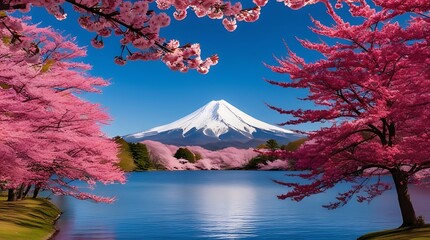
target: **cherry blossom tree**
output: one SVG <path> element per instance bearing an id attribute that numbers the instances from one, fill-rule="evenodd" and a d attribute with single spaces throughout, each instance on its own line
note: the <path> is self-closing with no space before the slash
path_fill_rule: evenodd
<path id="1" fill-rule="evenodd" d="M 258 20 L 262 8 L 267 4 L 268 0 L 253 0 L 252 2 L 244 1 L 250 7 L 243 7 L 240 1 L 233 3 L 229 1 L 219 0 L 142 0 L 134 1 L 112 0 L 60 0 L 56 1 L 44 0 L 8 0 L 0 2 L 0 27 L 15 31 L 19 30 L 19 26 L 9 24 L 8 17 L 5 11 L 12 12 L 16 10 L 27 12 L 34 6 L 43 7 L 60 21 L 68 17 L 64 9 L 64 4 L 70 4 L 76 12 L 80 14 L 78 21 L 81 27 L 96 34 L 90 43 L 96 48 L 103 48 L 103 40 L 113 34 L 120 36 L 121 52 L 113 59 L 117 64 L 122 65 L 128 60 L 154 60 L 161 59 L 170 69 L 185 72 L 191 69 L 195 69 L 199 72 L 204 74 L 208 72 L 211 66 L 217 64 L 219 58 L 215 55 L 205 59 L 201 59 L 201 52 L 199 44 L 182 44 L 177 40 L 167 40 L 160 35 L 160 30 L 170 24 L 171 18 L 168 14 L 170 8 L 174 8 L 173 17 L 177 20 L 185 19 L 189 10 L 193 11 L 198 17 L 208 17 L 212 19 L 219 19 L 228 31 L 235 31 L 238 21 L 253 22 Z M 326 0 L 278 0 L 294 10 L 309 4 L 314 4 Z"/>
<path id="2" fill-rule="evenodd" d="M 8 17 L 8 25 L 19 26 L 20 36 L 6 28 L 0 28 L 0 37 L 3 41 L 0 45 L 0 127 L 0 189 L 9 189 L 9 200 L 14 200 L 16 191 L 19 198 L 28 193 L 30 187 L 34 185 L 34 197 L 42 187 L 48 189 L 57 194 L 70 195 L 80 199 L 91 199 L 98 201 L 111 202 L 112 198 L 99 197 L 82 191 L 70 183 L 73 179 L 87 182 L 93 188 L 96 182 L 108 183 L 125 181 L 124 176 L 117 166 L 117 145 L 100 131 L 100 125 L 108 123 L 109 117 L 96 105 L 83 100 L 76 95 L 83 92 L 99 92 L 99 87 L 106 86 L 107 82 L 102 79 L 89 76 L 86 72 L 91 66 L 74 60 L 75 58 L 85 56 L 85 49 L 79 47 L 71 40 L 63 37 L 49 28 L 39 28 L 34 25 L 27 25 L 19 19 Z"/>
<path id="3" fill-rule="evenodd" d="M 173 8 L 173 16 L 177 20 L 183 20 L 187 15 L 189 10 L 195 13 L 197 17 L 207 17 L 214 19 L 221 20 L 225 28 L 229 31 L 234 31 L 237 27 L 237 22 L 243 21 L 248 22 L 253 22 L 258 20 L 263 7 L 267 4 L 268 0 L 243 1 L 247 7 L 243 7 L 242 1 L 233 2 L 221 0 L 148 0 L 127 1 L 121 0 L 59 0 L 55 1 L 47 0 L 5 0 L 0 3 L 0 27 L 5 27 L 12 31 L 19 30 L 19 26 L 8 24 L 6 11 L 11 12 L 18 10 L 22 12 L 27 12 L 34 6 L 42 7 L 59 20 L 65 19 L 67 14 L 63 6 L 67 4 L 71 5 L 73 10 L 81 15 L 78 20 L 81 27 L 96 34 L 90 43 L 96 48 L 102 48 L 104 44 L 103 40 L 113 34 L 122 37 L 120 41 L 121 47 L 121 53 L 113 58 L 116 64 L 123 65 L 129 60 L 156 60 L 161 59 L 170 69 L 185 72 L 191 69 L 195 69 L 199 72 L 204 74 L 208 72 L 211 66 L 217 64 L 218 60 L 217 54 L 202 60 L 200 47 L 198 43 L 181 45 L 179 41 L 174 39 L 168 40 L 160 36 L 160 30 L 170 24 L 171 18 L 168 13 L 172 13 L 170 9 Z M 376 4 L 388 9 L 417 12 L 427 8 L 428 4 L 414 1 L 388 0 L 390 1 L 376 0 Z M 277 0 L 292 9 L 298 9 L 310 4 L 325 3 L 330 0 Z M 341 6 L 343 2 L 350 3 L 363 1 L 361 0 L 337 0 L 336 6 Z"/>
<path id="4" fill-rule="evenodd" d="M 182 163 L 173 156 L 179 148 L 179 147 L 172 145 L 168 145 L 158 142 L 150 140 L 146 140 L 142 142 L 148 147 L 152 161 L 156 161 L 156 164 L 160 164 L 169 170 L 217 170 L 243 167 L 249 160 L 258 154 L 252 149 L 239 149 L 231 147 L 215 151 L 208 150 L 198 146 L 187 146 L 185 147 L 195 154 L 199 154 L 202 157 L 194 163 L 187 162 Z"/>
<path id="5" fill-rule="evenodd" d="M 197 161 L 198 165 L 201 169 L 228 169 L 241 168 L 249 162 L 249 160 L 258 155 L 253 149 L 241 149 L 230 147 L 222 149 L 215 151 L 208 150 L 203 148 L 199 146 L 188 146 L 186 147 L 195 153 L 199 153 L 203 159 Z"/>
<path id="6" fill-rule="evenodd" d="M 337 13 L 330 3 L 326 2 L 327 12 L 333 19 L 333 26 L 327 26 L 314 19 L 312 31 L 321 37 L 321 42 L 313 42 L 306 40 L 299 40 L 303 47 L 321 53 L 323 58 L 314 62 L 307 62 L 290 50 L 288 58 L 278 59 L 279 65 L 269 67 L 275 72 L 288 74 L 291 80 L 286 82 L 268 81 L 272 84 L 287 88 L 299 88 L 308 89 L 309 93 L 305 100 L 312 101 L 321 108 L 310 110 L 286 110 L 270 106 L 282 114 L 290 114 L 295 118 L 283 124 L 298 124 L 308 122 L 328 122 L 332 125 L 311 133 L 307 142 L 290 156 L 298 160 L 295 167 L 306 171 L 297 175 L 310 181 L 302 184 L 277 181 L 279 183 L 292 188 L 288 193 L 278 196 L 281 199 L 290 199 L 299 201 L 308 196 L 323 192 L 342 182 L 351 183 L 351 188 L 346 192 L 338 194 L 337 201 L 325 206 L 331 209 L 342 206 L 355 197 L 359 202 L 370 201 L 390 188 L 394 184 L 402 217 L 402 227 L 418 225 L 418 221 L 408 191 L 408 184 L 429 184 L 430 174 L 430 126 L 429 122 L 430 110 L 430 2 L 422 0 L 410 1 L 391 0 L 387 1 L 377 0 L 371 5 L 363 1 L 346 1 L 351 15 L 362 22 L 357 25 L 347 22 Z M 392 182 L 382 176 L 391 175 Z"/>
<path id="7" fill-rule="evenodd" d="M 171 145 L 166 145 L 162 143 L 154 141 L 148 140 L 141 142 L 146 145 L 149 151 L 151 161 L 154 161 L 155 164 L 160 165 L 164 167 L 168 170 L 197 170 L 192 164 L 188 163 L 182 164 L 173 156 L 178 149 L 178 147 Z"/>

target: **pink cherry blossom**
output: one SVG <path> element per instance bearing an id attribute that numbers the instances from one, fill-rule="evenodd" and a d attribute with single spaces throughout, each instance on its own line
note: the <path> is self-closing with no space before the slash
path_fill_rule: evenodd
<path id="1" fill-rule="evenodd" d="M 234 19 L 228 20 L 230 19 L 224 18 L 222 22 L 224 26 L 227 30 L 231 32 L 235 30 L 237 27 L 236 20 Z"/>
<path id="2" fill-rule="evenodd" d="M 209 170 L 215 170 L 235 168 L 239 168 L 245 165 L 254 157 L 258 154 L 252 149 L 245 149 L 227 148 L 215 151 L 211 151 L 198 146 L 184 146 L 195 154 L 199 154 L 202 158 L 195 163 L 191 163 L 184 161 L 187 163 L 182 163 L 177 159 L 173 157 L 179 147 L 176 146 L 163 144 L 159 142 L 148 140 L 141 142 L 147 146 L 151 156 L 151 160 L 162 165 L 169 170 L 196 170 L 200 169 Z"/>
<path id="3" fill-rule="evenodd" d="M 114 58 L 114 62 L 119 65 L 125 65 L 126 61 L 126 60 L 119 56 L 117 56 Z"/>
<path id="4" fill-rule="evenodd" d="M 95 48 L 103 48 L 104 45 L 102 40 L 92 39 L 91 41 L 91 45 Z"/>
<path id="5" fill-rule="evenodd" d="M 319 1 L 321 0 L 277 0 L 280 2 L 284 2 L 285 5 L 292 9 L 299 9 L 305 6 L 310 4 L 314 4 L 318 2 L 323 2 L 326 0 Z"/>
<path id="6" fill-rule="evenodd" d="M 185 19 L 187 15 L 187 11 L 183 10 L 176 10 L 174 14 L 173 14 L 175 19 L 177 20 L 181 20 Z"/>
<path id="7" fill-rule="evenodd" d="M 194 11 L 198 17 L 208 17 L 212 19 L 222 19 L 222 23 L 228 31 L 234 31 L 237 27 L 237 21 L 255 22 L 259 17 L 261 8 L 267 4 L 268 0 L 256 0 L 246 3 L 250 8 L 243 8 L 242 3 L 219 0 L 190 1 L 186 0 L 140 0 L 134 1 L 104 0 L 100 1 L 90 0 L 58 0 L 54 1 L 46 0 L 14 0 L 6 4 L 0 3 L 0 10 L 6 10 L 10 12 L 15 10 L 28 11 L 33 6 L 43 7 L 59 20 L 65 19 L 67 14 L 63 5 L 70 4 L 73 10 L 80 14 L 78 21 L 79 26 L 98 35 L 91 43 L 94 47 L 99 48 L 103 47 L 103 41 L 97 37 L 109 37 L 112 32 L 120 38 L 120 44 L 127 47 L 127 54 L 131 55 L 137 52 L 156 49 L 158 54 L 147 57 L 130 57 L 120 54 L 120 58 L 115 57 L 114 62 L 120 65 L 125 64 L 125 59 L 134 60 L 153 60 L 157 57 L 163 61 L 170 69 L 184 72 L 193 68 L 202 73 L 207 73 L 211 66 L 203 66 L 195 63 L 200 61 L 195 59 L 202 59 L 200 49 L 193 54 L 186 50 L 188 46 L 196 44 L 186 44 L 175 48 L 167 47 L 164 38 L 160 37 L 161 29 L 170 25 L 170 17 L 167 13 L 168 9 L 174 8 L 173 17 L 177 20 L 182 20 L 187 17 L 187 11 Z M 318 2 L 314 1 L 284 0 L 285 4 L 293 8 L 297 8 Z M 7 26 L 13 31 L 20 31 L 18 26 L 14 26 L 9 17 L 7 16 L 0 19 L 2 25 Z M 173 52 L 186 54 L 174 61 L 170 60 L 166 61 L 164 56 Z M 202 61 L 207 64 L 211 61 Z"/>
<path id="8" fill-rule="evenodd" d="M 284 157 L 296 160 L 295 168 L 307 171 L 295 175 L 310 181 L 305 184 L 277 182 L 291 188 L 286 194 L 281 194 L 279 198 L 299 201 L 308 196 L 323 192 L 342 182 L 351 183 L 351 189 L 338 195 L 335 202 L 326 205 L 330 210 L 344 205 L 355 196 L 359 202 L 368 202 L 392 187 L 396 189 L 404 227 L 417 225 L 416 214 L 408 193 L 408 184 L 430 184 L 429 140 L 430 92 L 428 61 L 430 54 L 428 31 L 430 24 L 428 13 L 430 6 L 427 1 L 403 1 L 374 1 L 378 6 L 371 5 L 364 1 L 343 1 L 350 9 L 350 14 L 361 19 L 361 22 L 347 23 L 330 3 L 326 1 L 327 12 L 333 21 L 334 25 L 328 26 L 313 18 L 314 26 L 312 30 L 315 34 L 332 39 L 331 43 L 299 40 L 302 46 L 307 49 L 320 52 L 325 58 L 312 62 L 307 62 L 289 49 L 287 58 L 277 59 L 279 65 L 269 67 L 272 71 L 289 75 L 291 81 L 283 82 L 269 81 L 269 83 L 287 88 L 304 88 L 310 92 L 306 98 L 322 108 L 305 110 L 286 110 L 272 106 L 278 113 L 292 115 L 293 119 L 284 124 L 299 124 L 309 122 L 329 121 L 332 125 L 311 133 L 308 141 L 295 152 L 285 152 Z M 315 1 L 284 1 L 295 9 Z M 384 182 L 382 176 L 389 175 L 394 181 Z M 342 3 L 338 0 L 337 7 Z"/>
<path id="9" fill-rule="evenodd" d="M 258 6 L 262 7 L 266 5 L 268 1 L 269 0 L 253 0 L 254 1 L 252 2 Z"/>
<path id="10" fill-rule="evenodd" d="M 21 32 L 12 32 L 4 28 L 0 30 L 0 38 L 11 39 L 13 34 L 18 34 L 22 40 L 20 47 L 11 51 L 8 40 L 0 43 L 0 66 L 1 70 L 0 99 L 0 108 L 3 114 L 0 114 L 0 173 L 2 184 L 0 188 L 14 190 L 33 187 L 37 196 L 37 189 L 46 188 L 58 194 L 69 195 L 82 199 L 90 199 L 97 201 L 110 202 L 112 198 L 101 197 L 83 192 L 78 188 L 67 183 L 71 180 L 85 181 L 92 188 L 97 181 L 105 184 L 125 181 L 123 172 L 118 169 L 117 145 L 101 132 L 100 126 L 109 122 L 109 118 L 97 105 L 82 100 L 77 94 L 81 92 L 100 92 L 99 88 L 108 84 L 105 80 L 89 76 L 87 71 L 92 67 L 75 59 L 85 57 L 85 49 L 79 47 L 71 40 L 63 37 L 49 28 L 39 28 L 33 25 L 28 25 L 15 18 L 10 17 L 11 22 L 20 28 Z M 34 39 L 36 43 L 27 41 L 24 39 Z"/>
<path id="11" fill-rule="evenodd" d="M 292 167 L 290 165 L 287 161 L 280 159 L 275 159 L 277 160 L 267 162 L 266 164 L 260 164 L 258 165 L 259 169 L 264 170 L 288 170 Z"/>

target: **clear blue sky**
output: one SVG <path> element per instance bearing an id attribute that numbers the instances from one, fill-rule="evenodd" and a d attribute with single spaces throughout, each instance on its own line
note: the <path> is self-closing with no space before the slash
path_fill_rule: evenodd
<path id="1" fill-rule="evenodd" d="M 171 25 L 160 32 L 163 37 L 179 39 L 182 44 L 200 42 L 202 49 L 202 58 L 217 53 L 220 58 L 219 64 L 213 67 L 206 76 L 193 71 L 182 73 L 171 71 L 160 61 L 142 62 L 144 61 L 129 62 L 124 66 L 119 66 L 113 63 L 113 58 L 120 53 L 118 39 L 109 38 L 103 49 L 94 49 L 89 43 L 94 34 L 80 28 L 77 22 L 76 14 L 67 9 L 69 17 L 63 21 L 58 21 L 41 9 L 36 8 L 30 13 L 35 23 L 40 22 L 42 26 L 51 26 L 60 31 L 77 37 L 77 41 L 80 46 L 88 46 L 88 57 L 82 60 L 93 65 L 92 75 L 110 79 L 111 85 L 102 89 L 102 94 L 85 94 L 84 98 L 102 105 L 111 116 L 113 120 L 110 125 L 103 128 L 108 136 L 124 135 L 144 130 L 173 121 L 190 113 L 210 101 L 223 99 L 252 116 L 268 123 L 274 124 L 286 121 L 288 117 L 269 109 L 265 104 L 266 103 L 290 109 L 303 108 L 313 108 L 313 104 L 301 101 L 296 98 L 305 96 L 306 91 L 293 89 L 284 89 L 265 83 L 264 78 L 283 81 L 288 80 L 288 75 L 273 74 L 263 63 L 275 64 L 274 56 L 282 57 L 287 55 L 283 40 L 295 51 L 308 60 L 314 60 L 320 57 L 317 53 L 305 50 L 296 41 L 295 36 L 314 40 L 318 38 L 307 28 L 311 25 L 310 16 L 328 23 L 329 21 L 323 4 L 317 4 L 294 11 L 275 1 L 269 1 L 268 5 L 263 8 L 260 20 L 254 23 L 240 22 L 236 31 L 230 32 L 226 31 L 219 20 L 211 20 L 207 18 L 197 18 L 190 10 L 187 19 L 180 21 L 172 20 Z M 305 124 L 297 126 L 288 126 L 284 128 L 309 131 L 318 128 L 319 124 L 310 125 Z"/>

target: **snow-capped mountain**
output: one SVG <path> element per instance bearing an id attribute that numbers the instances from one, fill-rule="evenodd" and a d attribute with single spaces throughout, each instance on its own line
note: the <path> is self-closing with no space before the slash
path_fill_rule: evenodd
<path id="1" fill-rule="evenodd" d="M 129 142 L 139 142 L 145 140 L 155 140 L 163 143 L 183 146 L 188 145 L 196 145 L 205 147 L 211 149 L 217 149 L 231 146 L 244 148 L 253 147 L 270 139 L 274 139 L 283 144 L 305 136 L 273 125 L 271 125 L 256 119 L 241 111 L 224 100 L 218 101 L 212 101 L 190 114 L 174 122 L 144 131 L 124 136 L 124 139 Z"/>

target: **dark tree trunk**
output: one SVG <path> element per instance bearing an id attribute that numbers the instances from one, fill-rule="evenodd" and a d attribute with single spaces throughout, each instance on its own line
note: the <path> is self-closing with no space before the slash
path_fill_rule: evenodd
<path id="1" fill-rule="evenodd" d="M 16 194 L 17 195 L 16 198 L 17 200 L 21 200 L 23 196 L 24 187 L 24 183 L 23 185 L 22 183 L 18 190 Z"/>
<path id="2" fill-rule="evenodd" d="M 26 197 L 30 190 L 32 185 L 30 184 L 28 184 L 26 189 L 23 194 L 23 198 L 22 196 L 23 199 Z"/>
<path id="3" fill-rule="evenodd" d="M 15 189 L 8 189 L 8 196 L 7 201 L 14 201 L 16 200 Z"/>
<path id="4" fill-rule="evenodd" d="M 39 192 L 41 188 L 38 184 L 36 184 L 34 190 L 33 194 L 33 198 L 37 198 Z"/>
<path id="5" fill-rule="evenodd" d="M 401 211 L 403 223 L 400 227 L 404 227 L 415 226 L 417 225 L 417 220 L 416 216 L 410 197 L 408 190 L 408 179 L 406 173 L 405 173 L 398 169 L 393 169 L 391 172 L 395 185 L 398 199 L 399 206 Z"/>

